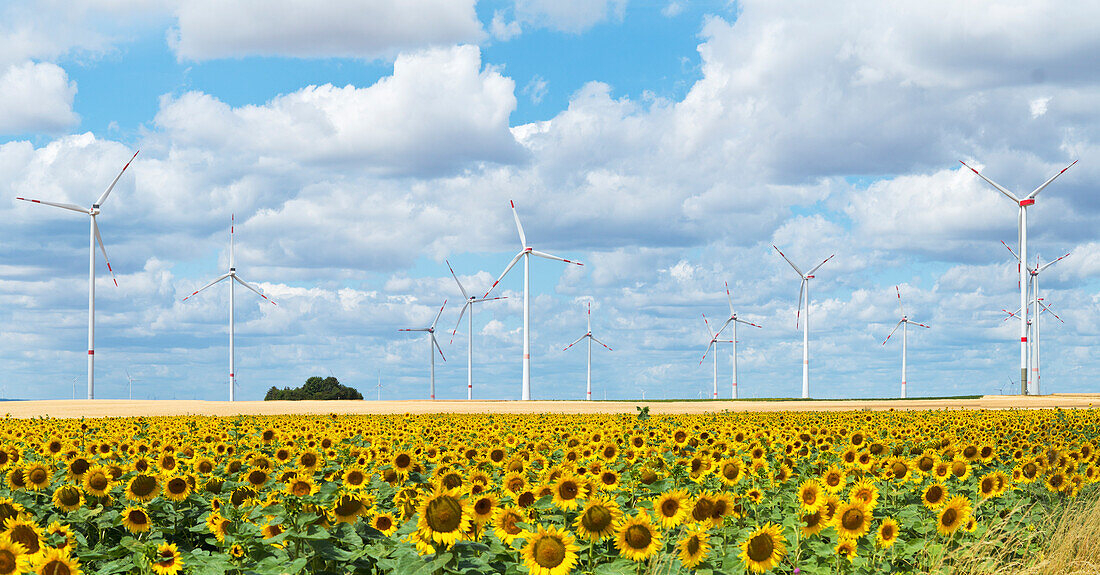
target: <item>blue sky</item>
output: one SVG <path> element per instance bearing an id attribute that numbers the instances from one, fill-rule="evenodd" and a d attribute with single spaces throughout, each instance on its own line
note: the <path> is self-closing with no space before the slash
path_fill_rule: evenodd
<path id="1" fill-rule="evenodd" d="M 136 150 L 142 150 L 98 218 L 120 286 L 115 289 L 101 260 L 97 272 L 97 397 L 125 397 L 127 371 L 138 378 L 134 397 L 223 399 L 226 395 L 228 290 L 220 285 L 183 304 L 181 298 L 225 271 L 228 216 L 236 214 L 239 273 L 281 304 L 277 308 L 237 289 L 238 398 L 259 399 L 270 385 L 291 386 L 330 372 L 373 398 L 379 371 L 386 399 L 427 396 L 427 341 L 396 330 L 426 324 L 447 298 L 441 326 L 452 330 L 462 300 L 443 260 L 449 259 L 469 290 L 484 292 L 520 247 L 507 201 L 515 199 L 532 247 L 586 263 L 582 269 L 533 260 L 533 395 L 537 398 L 582 398 L 585 352 L 560 349 L 584 333 L 584 302 L 593 301 L 593 332 L 616 351 L 593 350 L 594 397 L 698 397 L 713 385 L 702 314 L 720 322 L 727 313 L 723 282 L 729 282 L 739 314 L 765 327 L 738 331 L 741 397 L 794 396 L 801 388 L 801 334 L 793 328 L 799 280 L 770 246 L 777 243 L 801 267 L 835 254 L 811 285 L 811 392 L 814 397 L 893 396 L 899 391 L 900 347 L 881 342 L 898 318 L 894 286 L 900 284 L 910 316 L 934 328 L 909 335 L 909 395 L 990 394 L 1018 375 L 1018 329 L 1000 310 L 1018 307 L 1014 262 L 999 240 L 1015 245 L 1016 207 L 958 163 L 962 159 L 1022 194 L 1079 159 L 1029 210 L 1030 251 L 1048 259 L 1073 252 L 1042 276 L 1043 296 L 1064 321 L 1042 317 L 1043 392 L 1092 391 L 1100 307 L 1100 204 L 1091 184 L 1098 174 L 1096 97 L 1100 94 L 1094 7 L 1045 3 L 895 6 L 862 1 L 831 8 L 814 3 L 442 1 L 233 4 L 197 1 L 83 0 L 66 4 L 6 3 L 0 11 L 0 201 L 0 369 L 5 397 L 65 398 L 85 383 L 88 231 L 76 214 L 15 201 L 16 195 L 88 205 Z M 523 271 L 517 267 L 497 289 L 510 299 L 482 304 L 475 318 L 475 394 L 481 398 L 518 398 Z M 465 398 L 465 337 L 462 330 L 437 364 L 437 397 Z M 719 357 L 720 395 L 729 396 L 729 349 Z"/>

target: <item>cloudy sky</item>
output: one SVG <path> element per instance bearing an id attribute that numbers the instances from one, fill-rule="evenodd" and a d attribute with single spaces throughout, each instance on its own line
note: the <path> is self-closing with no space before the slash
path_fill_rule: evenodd
<path id="1" fill-rule="evenodd" d="M 1023 195 L 1076 159 L 1080 162 L 1044 191 L 1029 213 L 1030 250 L 1047 260 L 1073 253 L 1042 275 L 1042 295 L 1063 321 L 1042 316 L 1043 392 L 1095 391 L 1100 359 L 1100 195 L 1100 67 L 1100 4 L 1032 1 L 881 3 L 534 0 L 274 1 L 14 0 L 0 6 L 0 392 L 17 398 L 56 398 L 85 393 L 88 229 L 80 214 L 18 201 L 16 195 L 89 206 L 139 148 L 98 219 L 120 287 L 116 287 L 98 255 L 96 397 L 126 397 L 129 370 L 136 398 L 226 398 L 228 290 L 223 283 L 184 303 L 180 299 L 227 270 L 229 215 L 236 214 L 238 272 L 280 305 L 237 289 L 237 397 L 258 400 L 270 386 L 299 386 L 308 376 L 333 374 L 371 398 L 380 372 L 384 398 L 427 397 L 428 342 L 397 329 L 426 326 L 447 298 L 440 326 L 446 362 L 437 361 L 437 397 L 465 398 L 467 336 L 450 339 L 462 299 L 444 261 L 448 258 L 468 290 L 483 293 L 520 247 L 508 200 L 515 200 L 531 247 L 584 262 L 584 267 L 532 260 L 533 398 L 583 398 L 585 350 L 562 347 L 584 333 L 584 301 L 593 303 L 593 332 L 615 351 L 593 350 L 594 398 L 697 397 L 712 387 L 711 363 L 698 363 L 709 339 L 702 318 L 725 319 L 727 281 L 739 315 L 764 327 L 738 330 L 741 397 L 795 396 L 801 389 L 801 334 L 794 328 L 799 278 L 771 248 L 777 243 L 803 270 L 836 253 L 811 282 L 811 394 L 816 397 L 884 397 L 898 394 L 901 348 L 881 343 L 900 316 L 894 285 L 900 285 L 909 315 L 933 327 L 909 337 L 909 394 L 930 396 L 997 392 L 1019 376 L 1018 324 L 1002 318 L 1019 304 L 1015 262 L 1000 241 L 1016 244 L 1016 206 L 959 164 L 963 160 Z M 519 398 L 523 270 L 518 267 L 496 288 L 510 299 L 478 305 L 474 325 L 476 397 Z M 720 395 L 729 396 L 729 347 L 721 348 Z"/>

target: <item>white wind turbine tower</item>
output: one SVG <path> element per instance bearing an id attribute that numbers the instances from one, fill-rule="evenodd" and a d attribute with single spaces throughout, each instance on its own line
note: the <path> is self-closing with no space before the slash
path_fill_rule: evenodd
<path id="1" fill-rule="evenodd" d="M 712 399 L 718 399 L 717 366 L 717 343 L 734 343 L 733 340 L 719 340 L 719 333 L 716 333 L 710 328 L 709 323 L 704 314 L 702 314 L 703 319 L 710 337 L 709 343 L 702 358 L 699 363 L 701 365 L 705 358 L 713 347 L 716 353 L 712 356 L 713 362 L 713 394 Z"/>
<path id="2" fill-rule="evenodd" d="M 89 251 L 89 312 L 88 335 L 88 373 L 87 377 L 88 385 L 88 399 L 94 399 L 94 335 L 95 313 L 95 249 L 97 242 L 116 287 L 118 286 L 108 259 L 95 217 L 100 214 L 102 206 L 115 186 L 138 152 L 135 153 L 111 183 L 90 208 L 83 208 L 77 205 L 65 203 L 57 203 L 20 197 L 16 199 L 34 203 L 52 206 L 84 214 L 90 216 Z"/>
<path id="3" fill-rule="evenodd" d="M 533 250 L 527 243 L 523 229 L 513 202 L 510 202 L 523 249 L 513 259 L 482 298 L 487 298 L 490 293 L 522 257 L 524 261 L 523 347 L 522 384 L 521 400 L 530 400 L 531 391 L 530 374 L 530 256 L 536 256 L 544 258 L 582 266 L 583 264 L 546 253 Z"/>
<path id="4" fill-rule="evenodd" d="M 229 370 L 228 382 L 230 403 L 235 401 L 236 374 L 235 369 L 235 297 L 234 282 L 239 283 L 273 305 L 277 305 L 276 303 L 237 275 L 234 256 L 234 232 L 235 216 L 231 215 L 229 258 L 229 271 L 188 295 L 181 301 L 185 301 L 206 289 L 224 280 L 229 280 Z"/>
<path id="5" fill-rule="evenodd" d="M 1071 253 L 1067 253 L 1062 256 L 1045 264 L 1040 264 L 1040 258 L 1036 254 L 1036 266 L 1027 268 L 1031 283 L 1030 289 L 1032 296 L 1030 303 L 1034 304 L 1035 310 L 1034 320 L 1029 318 L 1028 322 L 1030 334 L 1028 336 L 1032 345 L 1030 361 L 1031 367 L 1031 376 L 1027 393 L 1037 395 L 1041 394 L 1040 387 L 1040 318 L 1042 311 L 1046 311 L 1063 323 L 1065 322 L 1048 308 L 1040 294 L 1039 285 L 1039 274 L 1054 264 L 1068 257 Z M 1003 240 L 1002 243 L 1019 263 L 1020 259 L 1012 249 Z M 1013 313 L 1009 313 L 1010 317 L 1020 318 Z"/>
<path id="6" fill-rule="evenodd" d="M 449 263 L 449 261 L 445 260 L 451 273 L 465 300 L 455 327 L 452 333 L 451 344 L 467 308 L 471 311 L 468 318 L 468 384 L 467 388 L 468 392 L 468 400 L 472 400 L 472 325 L 474 308 L 472 304 L 487 301 L 506 299 L 506 297 L 480 298 L 469 296 Z"/>
<path id="7" fill-rule="evenodd" d="M 1020 252 L 1019 258 L 1022 263 L 1027 263 L 1027 207 L 1035 204 L 1035 197 L 1046 187 L 1078 161 L 1076 160 L 1053 176 L 1022 199 L 1018 197 L 1008 190 L 983 175 L 975 169 L 960 160 L 961 163 L 1018 205 L 1018 239 Z M 1028 329 L 1028 319 L 1026 310 L 1028 306 L 1028 283 L 1026 265 L 1019 265 L 1020 308 L 1025 311 L 1021 315 L 1020 333 L 1021 337 L 1020 358 L 1021 380 L 1021 395 L 1028 395 L 1027 373 L 1028 351 L 1027 333 Z"/>
<path id="8" fill-rule="evenodd" d="M 798 310 L 796 314 L 796 330 L 798 327 L 799 319 L 802 308 L 803 295 L 805 297 L 806 307 L 805 305 L 806 317 L 803 323 L 804 348 L 803 353 L 803 375 L 802 398 L 809 398 L 809 348 L 808 339 L 810 302 L 809 285 L 809 280 L 815 278 L 814 273 L 836 255 L 831 255 L 807 273 L 803 273 L 780 249 L 773 244 L 774 248 L 800 276 L 801 282 Z"/>
<path id="9" fill-rule="evenodd" d="M 924 328 L 929 328 L 931 327 L 909 319 L 904 310 L 900 293 L 900 287 L 895 285 L 897 294 L 901 318 L 884 341 L 882 345 L 884 346 L 900 326 L 902 329 L 902 367 L 901 390 L 901 398 L 907 398 L 907 328 L 910 324 Z"/>
<path id="10" fill-rule="evenodd" d="M 138 379 L 133 377 L 129 374 L 128 370 L 125 371 L 128 381 L 128 396 L 131 401 L 132 399 L 132 385 L 134 381 L 141 381 Z"/>
<path id="11" fill-rule="evenodd" d="M 726 321 L 715 335 L 716 339 L 722 333 L 727 326 L 732 326 L 733 332 L 731 341 L 732 345 L 731 364 L 732 370 L 732 399 L 738 399 L 737 378 L 737 323 L 743 323 L 750 326 L 758 328 L 762 328 L 762 326 L 738 318 L 732 304 L 732 299 L 728 285 L 728 282 L 725 282 L 730 315 Z"/>
<path id="12" fill-rule="evenodd" d="M 435 327 L 448 300 L 444 300 L 443 304 L 432 323 L 428 328 L 409 328 L 401 329 L 398 331 L 411 332 L 426 332 L 429 334 L 430 374 L 430 399 L 435 400 L 435 365 L 434 354 L 437 349 L 444 361 L 446 361 L 445 357 L 435 337 Z"/>
<path id="13" fill-rule="evenodd" d="M 381 391 L 383 386 L 382 385 L 380 371 L 379 369 L 378 374 L 378 380 L 376 388 L 377 388 L 377 400 L 380 401 L 381 399 Z M 434 359 L 434 355 L 433 353 L 433 357 Z"/>
<path id="14" fill-rule="evenodd" d="M 586 395 L 586 400 L 591 402 L 591 370 L 592 342 L 594 341 L 605 347 L 609 352 L 614 350 L 593 336 L 591 328 L 591 302 L 587 303 L 587 332 L 572 343 L 565 347 L 562 351 L 566 351 L 574 345 L 584 339 L 588 338 L 587 362 Z"/>

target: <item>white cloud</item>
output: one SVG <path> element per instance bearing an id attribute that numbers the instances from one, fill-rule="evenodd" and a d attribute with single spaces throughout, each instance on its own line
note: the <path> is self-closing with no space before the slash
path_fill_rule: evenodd
<path id="1" fill-rule="evenodd" d="M 260 55 L 314 58 L 339 56 L 369 59 L 391 57 L 399 51 L 433 45 L 477 42 L 483 35 L 472 0 L 409 0 L 394 2 L 384 0 L 312 2 L 304 0 L 292 0 L 223 2 L 216 0 L 190 0 L 180 3 L 177 9 L 178 27 L 170 32 L 169 41 L 179 58 L 186 60 L 202 60 Z"/>
<path id="2" fill-rule="evenodd" d="M 543 78 L 536 74 L 525 86 L 522 91 L 523 94 L 528 96 L 534 105 L 540 104 L 543 99 L 546 95 L 548 91 L 548 82 Z"/>
<path id="3" fill-rule="evenodd" d="M 195 92 L 164 99 L 155 121 L 172 147 L 225 150 L 231 155 L 245 154 L 281 158 L 304 164 L 351 164 L 381 173 L 434 172 L 452 170 L 472 161 L 510 162 L 518 159 L 520 150 L 509 131 L 508 120 L 516 105 L 513 81 L 491 68 L 482 68 L 477 46 L 459 46 L 400 55 L 395 62 L 393 74 L 368 87 L 311 86 L 276 98 L 266 104 L 234 108 L 209 95 Z"/>
<path id="4" fill-rule="evenodd" d="M 516 0 L 514 8 L 517 18 L 527 24 L 573 33 L 580 33 L 608 19 L 622 19 L 628 0 Z"/>
<path id="5" fill-rule="evenodd" d="M 1050 97 L 1040 97 L 1030 101 L 1030 111 L 1032 118 L 1037 118 L 1047 113 L 1048 105 L 1051 99 Z"/>
<path id="6" fill-rule="evenodd" d="M 518 36 L 523 32 L 520 23 L 515 20 L 508 22 L 505 21 L 505 14 L 497 9 L 494 13 L 490 26 L 490 31 L 494 39 L 506 42 Z"/>
<path id="7" fill-rule="evenodd" d="M 73 100 L 77 90 L 76 83 L 70 81 L 64 69 L 52 63 L 25 62 L 11 65 L 0 73 L 0 101 L 3 105 L 0 109 L 0 133 L 56 133 L 71 127 L 79 122 L 79 118 L 73 111 Z"/>

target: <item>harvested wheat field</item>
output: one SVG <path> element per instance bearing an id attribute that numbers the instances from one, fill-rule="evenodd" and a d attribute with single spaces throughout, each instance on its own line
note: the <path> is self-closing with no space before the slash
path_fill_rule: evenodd
<path id="1" fill-rule="evenodd" d="M 927 399 L 809 400 L 597 401 L 467 401 L 463 400 L 355 401 L 303 401 L 287 402 L 241 401 L 235 402 L 188 400 L 38 400 L 6 402 L 0 408 L 0 413 L 16 418 L 47 417 L 58 418 L 200 415 L 222 416 L 239 415 L 348 414 L 452 413 L 459 414 L 497 413 L 502 414 L 546 413 L 561 414 L 596 414 L 635 413 L 638 406 L 648 406 L 652 414 L 696 414 L 727 411 L 761 412 L 806 411 L 979 409 L 1070 409 L 1100 406 L 1100 394 L 1054 394 L 1041 396 L 987 396 L 963 399 L 943 398 Z"/>

